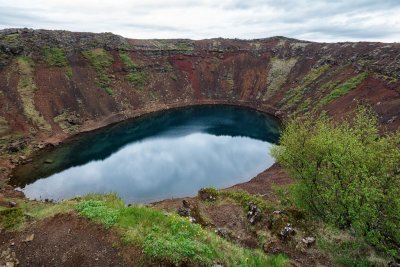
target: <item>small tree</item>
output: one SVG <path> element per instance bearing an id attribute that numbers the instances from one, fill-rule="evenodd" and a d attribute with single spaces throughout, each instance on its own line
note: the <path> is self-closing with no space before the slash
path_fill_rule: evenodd
<path id="1" fill-rule="evenodd" d="M 271 153 L 277 160 L 297 181 L 293 187 L 294 198 L 297 205 L 328 222 L 342 228 L 353 228 L 357 234 L 365 237 L 370 243 L 394 256 L 399 257 L 400 239 L 400 132 L 389 134 L 385 136 L 379 136 L 377 118 L 365 108 L 359 108 L 353 120 L 337 124 L 325 116 L 315 118 L 311 116 L 305 119 L 291 119 L 286 126 L 280 140 L 280 146 L 275 146 Z"/>

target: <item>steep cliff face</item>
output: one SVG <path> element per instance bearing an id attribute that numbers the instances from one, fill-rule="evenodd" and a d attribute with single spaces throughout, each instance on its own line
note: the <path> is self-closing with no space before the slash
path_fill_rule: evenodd
<path id="1" fill-rule="evenodd" d="M 332 115 L 339 117 L 348 113 L 359 103 L 369 103 L 379 115 L 382 125 L 389 130 L 398 129 L 400 124 L 400 44 L 368 43 L 315 43 L 279 37 L 246 41 L 240 40 L 213 39 L 196 41 L 188 40 L 144 40 L 126 39 L 110 33 L 101 34 L 21 29 L 0 30 L 0 137 L 3 145 L 19 135 L 38 140 L 54 137 L 62 139 L 76 133 L 147 112 L 177 106 L 206 103 L 226 103 L 248 106 L 282 116 L 314 110 L 318 111 L 325 110 Z"/>

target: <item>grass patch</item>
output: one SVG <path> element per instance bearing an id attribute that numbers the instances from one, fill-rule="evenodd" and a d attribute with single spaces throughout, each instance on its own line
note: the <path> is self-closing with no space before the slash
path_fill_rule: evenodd
<path id="1" fill-rule="evenodd" d="M 157 210 L 137 205 L 126 207 L 122 201 L 115 194 L 109 195 L 91 195 L 77 201 L 80 201 L 76 206 L 76 210 L 83 216 L 101 223 L 107 227 L 113 227 L 118 230 L 125 244 L 130 244 L 141 247 L 146 258 L 154 264 L 156 262 L 171 263 L 175 265 L 196 264 L 202 266 L 211 266 L 217 263 L 227 266 L 284 266 L 287 260 L 284 256 L 266 256 L 262 251 L 244 249 L 221 238 L 215 234 L 204 229 L 199 225 L 191 223 L 187 218 L 183 218 L 173 214 L 167 214 Z"/>
<path id="2" fill-rule="evenodd" d="M 387 259 L 384 259 L 375 254 L 373 250 L 365 241 L 360 238 L 353 237 L 349 234 L 343 231 L 338 230 L 333 228 L 325 228 L 320 236 L 317 240 L 317 246 L 321 249 L 328 252 L 332 257 L 333 261 L 338 265 L 343 266 L 350 266 L 348 267 L 357 266 L 387 266 Z"/>
<path id="3" fill-rule="evenodd" d="M 29 57 L 25 56 L 21 56 L 16 59 L 16 62 L 19 74 L 19 79 L 17 89 L 20 95 L 22 101 L 24 113 L 27 118 L 32 121 L 32 123 L 42 130 L 51 131 L 51 126 L 43 117 L 36 108 L 34 100 L 34 96 L 37 89 L 34 79 L 34 64 L 33 60 Z"/>
<path id="4" fill-rule="evenodd" d="M 368 77 L 368 73 L 367 72 L 363 72 L 354 77 L 353 77 L 337 86 L 327 95 L 320 100 L 317 106 L 322 107 L 333 101 L 338 98 L 347 94 L 358 86 L 363 81 Z"/>
<path id="5" fill-rule="evenodd" d="M 17 229 L 20 227 L 25 220 L 23 211 L 19 208 L 8 208 L 10 209 L 6 209 L 0 210 L 0 228 L 8 230 Z"/>
<path id="6" fill-rule="evenodd" d="M 33 219 L 40 220 L 57 215 L 55 214 L 67 213 L 72 211 L 74 207 L 75 203 L 72 201 L 66 200 L 56 204 L 43 202 L 25 201 L 17 201 L 19 206 L 23 211 L 26 216 Z"/>
<path id="7" fill-rule="evenodd" d="M 66 75 L 68 79 L 71 79 L 73 75 L 73 72 L 71 67 L 69 66 L 67 66 L 65 72 Z"/>
<path id="8" fill-rule="evenodd" d="M 2 134 L 6 133 L 9 129 L 8 123 L 6 119 L 5 118 L 0 116 L 0 134 Z"/>
<path id="9" fill-rule="evenodd" d="M 255 204 L 261 209 L 264 211 L 270 209 L 271 205 L 264 200 L 261 196 L 256 195 L 252 195 L 244 191 L 228 191 L 218 190 L 214 188 L 203 188 L 198 192 L 201 192 L 201 194 L 206 194 L 213 197 L 214 199 L 221 198 L 229 198 L 233 200 L 241 206 L 247 211 L 248 207 L 248 204 L 251 202 Z"/>
<path id="10" fill-rule="evenodd" d="M 12 34 L 4 35 L 1 39 L 9 43 L 13 43 L 12 44 L 20 42 L 19 41 L 19 37 L 20 37 L 19 33 L 16 33 Z"/>
<path id="11" fill-rule="evenodd" d="M 82 52 L 83 56 L 88 60 L 90 64 L 94 69 L 96 73 L 96 85 L 103 89 L 107 94 L 112 95 L 113 93 L 111 87 L 112 80 L 109 74 L 107 73 L 113 62 L 113 57 L 109 54 L 102 48 L 95 48 L 97 49 L 87 50 Z"/>
<path id="12" fill-rule="evenodd" d="M 144 86 L 149 80 L 149 76 L 143 71 L 139 71 L 135 72 L 132 72 L 127 75 L 128 81 L 130 82 L 136 86 L 140 87 L 140 88 Z"/>
<path id="13" fill-rule="evenodd" d="M 70 133 L 76 132 L 79 129 L 80 125 L 80 118 L 79 114 L 72 112 L 65 111 L 53 118 L 54 122 L 56 122 L 60 127 L 63 131 Z"/>
<path id="14" fill-rule="evenodd" d="M 273 96 L 282 86 L 287 81 L 287 77 L 294 66 L 296 64 L 297 60 L 296 58 L 292 58 L 288 60 L 281 59 L 277 58 L 272 58 L 270 63 L 271 67 L 269 73 L 268 72 L 267 85 L 267 90 L 265 94 L 264 95 L 263 100 L 266 100 Z"/>
<path id="15" fill-rule="evenodd" d="M 120 57 L 125 68 L 126 68 L 131 71 L 131 70 L 135 70 L 139 68 L 140 66 L 138 64 L 134 63 L 130 56 L 129 55 L 126 51 L 120 51 L 119 54 Z"/>
<path id="16" fill-rule="evenodd" d="M 326 83 L 319 88 L 320 91 L 324 92 L 333 90 L 334 88 L 338 86 L 341 82 L 340 80 L 333 80 L 335 81 L 330 81 Z"/>
<path id="17" fill-rule="evenodd" d="M 138 87 L 141 88 L 149 81 L 149 77 L 148 76 L 143 70 L 139 70 L 140 66 L 132 61 L 131 57 L 129 56 L 127 52 L 121 50 L 119 54 L 124 66 L 128 71 L 127 78 L 129 82 Z"/>
<path id="18" fill-rule="evenodd" d="M 18 230 L 22 229 L 27 226 L 27 222 L 34 220 L 40 220 L 62 213 L 66 213 L 72 211 L 75 204 L 71 201 L 64 201 L 57 204 L 48 203 L 31 201 L 16 199 L 9 199 L 10 201 L 14 201 L 18 204 L 18 208 L 6 208 L 2 209 L 0 206 L 0 229 L 9 230 Z"/>
<path id="19" fill-rule="evenodd" d="M 181 51 L 190 52 L 194 50 L 194 45 L 191 41 L 187 40 L 172 40 L 158 39 L 156 40 L 152 40 L 152 43 L 159 48 L 163 50 L 177 50 Z"/>
<path id="20" fill-rule="evenodd" d="M 45 61 L 49 66 L 58 67 L 63 67 L 67 66 L 67 61 L 64 49 L 60 48 L 51 48 L 47 47 L 43 49 L 43 53 L 44 55 Z"/>
<path id="21" fill-rule="evenodd" d="M 258 206 L 262 211 L 264 211 L 271 208 L 271 207 L 261 196 L 253 195 L 250 194 L 244 191 L 221 191 L 218 193 L 222 196 L 230 198 L 242 206 L 247 212 L 248 206 L 248 204 L 251 202 Z"/>
<path id="22" fill-rule="evenodd" d="M 99 222 L 103 224 L 106 228 L 110 228 L 112 226 L 117 222 L 119 215 L 118 210 L 108 207 L 106 201 L 94 200 L 86 200 L 77 204 L 76 209 L 81 215 L 85 217 Z"/>
<path id="23" fill-rule="evenodd" d="M 302 80 L 299 86 L 296 87 L 292 89 L 288 90 L 283 101 L 285 103 L 283 106 L 284 109 L 288 109 L 293 107 L 299 104 L 303 98 L 305 93 L 307 90 L 310 84 L 314 82 L 322 75 L 330 69 L 330 65 L 326 64 L 327 65 L 320 66 L 319 68 L 311 69 L 307 74 Z"/>

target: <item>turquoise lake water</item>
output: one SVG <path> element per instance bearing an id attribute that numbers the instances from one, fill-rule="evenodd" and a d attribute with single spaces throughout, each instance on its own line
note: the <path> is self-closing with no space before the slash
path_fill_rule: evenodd
<path id="1" fill-rule="evenodd" d="M 272 117 L 253 110 L 229 106 L 196 106 L 159 112 L 92 132 L 83 134 L 65 144 L 37 155 L 32 163 L 20 166 L 14 173 L 13 183 L 31 199 L 48 199 L 59 200 L 89 193 L 99 193 L 116 192 L 128 203 L 149 202 L 170 198 L 196 195 L 197 191 L 203 187 L 223 188 L 247 181 L 273 164 L 274 160 L 269 154 L 270 147 L 278 141 L 280 132 L 279 123 Z"/>

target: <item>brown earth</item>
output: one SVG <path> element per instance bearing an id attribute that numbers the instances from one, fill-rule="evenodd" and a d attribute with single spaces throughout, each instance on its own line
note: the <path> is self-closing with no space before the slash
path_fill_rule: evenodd
<path id="1" fill-rule="evenodd" d="M 278 37 L 245 41 L 241 40 L 215 39 L 195 41 L 189 40 L 133 40 L 107 33 L 100 34 L 21 29 L 0 30 L 0 192 L 7 197 L 16 194 L 7 183 L 11 169 L 31 156 L 33 151 L 57 144 L 77 134 L 154 111 L 190 105 L 207 104 L 228 104 L 248 107 L 272 114 L 283 120 L 292 114 L 303 114 L 307 111 L 320 112 L 326 110 L 334 119 L 340 119 L 350 114 L 359 103 L 369 105 L 376 111 L 383 131 L 394 131 L 400 128 L 400 43 L 317 43 Z M 73 215 L 62 215 L 31 226 L 25 232 L 0 235 L 3 249 L 15 240 L 14 250 L 21 264 L 40 265 L 44 262 L 51 264 L 60 265 L 63 259 L 70 265 L 76 263 L 95 265 L 100 262 L 108 266 L 116 262 L 131 264 L 132 260 L 119 256 L 122 252 L 112 247 L 113 237 L 99 227 Z M 254 243 L 254 235 L 243 222 L 243 211 L 230 202 L 221 203 L 220 210 L 204 207 L 200 207 L 214 226 L 225 227 L 244 236 L 237 243 L 252 247 Z M 271 189 L 272 184 L 288 184 L 291 180 L 279 166 L 275 165 L 250 181 L 227 189 L 232 190 L 243 189 L 252 194 L 260 194 L 269 199 L 274 199 Z M 101 47 L 114 61 L 106 70 L 113 93 L 109 95 L 98 86 L 99 74 L 81 52 Z M 303 252 L 290 246 L 283 246 L 283 250 L 300 266 L 332 265 L 325 256 L 311 250 Z M 364 72 L 368 75 L 354 89 L 323 106 L 318 106 L 319 101 L 337 87 Z M 123 64 L 120 54 L 124 50 L 147 78 L 143 87 L 128 81 L 129 70 Z M 44 58 L 43 50 L 46 46 L 60 48 L 65 52 L 67 64 L 61 67 L 49 65 Z M 28 80 L 34 88 L 32 97 L 34 113 L 27 111 L 26 103 L 18 87 Z M 17 60 L 26 56 L 34 61 L 32 77 L 25 77 L 17 67 Z M 155 208 L 174 209 L 180 206 L 182 198 L 155 203 Z M 35 116 L 41 116 L 51 129 L 45 131 L 37 125 Z M 36 234 L 32 242 L 21 242 L 30 233 Z M 95 262 L 98 251 L 106 251 L 105 257 Z M 79 251 L 89 251 L 82 256 Z M 62 123 L 67 123 L 68 127 L 62 127 Z M 61 244 L 53 236 L 58 236 Z M 45 251 L 39 254 L 40 247 Z M 71 234 L 66 229 L 73 229 Z"/>
<path id="2" fill-rule="evenodd" d="M 264 232 L 270 241 L 269 243 L 273 249 L 271 253 L 283 253 L 290 258 L 289 266 L 335 266 L 328 255 L 312 247 L 308 248 L 302 245 L 301 239 L 311 233 L 299 232 L 302 227 L 294 221 L 287 221 L 286 217 L 282 217 L 282 222 L 278 221 L 281 217 L 270 212 L 264 213 L 262 220 L 254 226 L 250 226 L 246 218 L 247 212 L 237 203 L 229 199 L 223 199 L 212 204 L 202 201 L 197 197 L 183 198 L 169 199 L 154 203 L 151 206 L 158 209 L 171 211 L 175 211 L 182 206 L 183 199 L 198 209 L 200 214 L 206 222 L 204 226 L 215 232 L 218 229 L 224 229 L 227 233 L 226 238 L 244 247 L 255 248 L 262 246 L 257 238 L 257 233 Z M 243 190 L 254 195 L 261 195 L 267 200 L 273 201 L 277 199 L 273 189 L 273 185 L 283 185 L 291 183 L 291 179 L 282 169 L 277 163 L 270 168 L 261 173 L 254 178 L 247 182 L 236 185 L 224 190 L 231 191 Z M 276 231 L 280 231 L 287 223 L 292 223 L 298 231 L 296 237 L 292 240 L 286 242 L 279 239 Z M 278 217 L 277 224 L 271 227 L 270 220 L 276 217 Z"/>
<path id="3" fill-rule="evenodd" d="M 5 251 L 10 250 L 8 254 L 13 255 L 12 262 L 19 263 L 14 266 L 131 266 L 135 263 L 124 257 L 124 253 L 121 249 L 115 248 L 114 243 L 118 242 L 116 237 L 110 232 L 105 230 L 103 226 L 95 224 L 73 214 L 62 214 L 31 225 L 26 229 L 20 232 L 5 232 L 0 235 L 0 251 Z M 0 258 L 0 266 L 5 265 L 6 261 L 5 257 Z M 141 253 L 137 250 L 136 255 Z"/>

